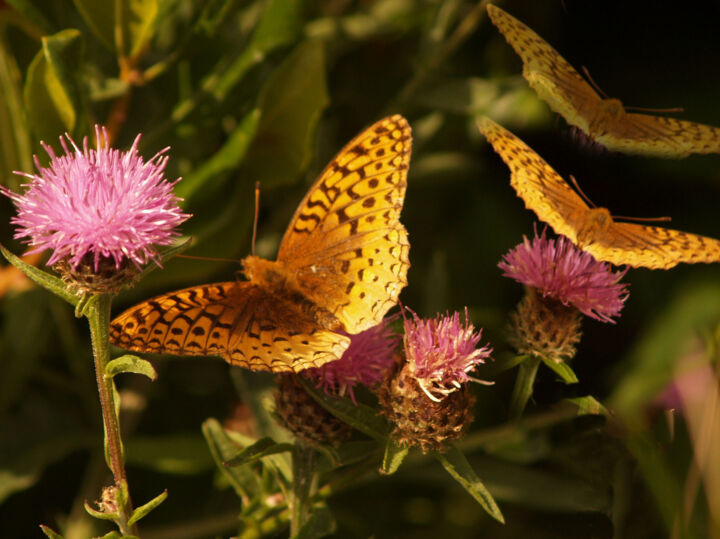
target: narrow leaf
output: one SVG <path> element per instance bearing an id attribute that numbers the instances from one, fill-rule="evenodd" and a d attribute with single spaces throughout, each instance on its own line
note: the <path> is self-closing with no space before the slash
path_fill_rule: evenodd
<path id="1" fill-rule="evenodd" d="M 43 52 L 49 68 L 45 73 L 45 84 L 51 100 L 67 132 L 73 133 L 78 125 L 84 124 L 83 102 L 79 74 L 84 47 L 81 33 L 74 29 L 67 29 L 42 39 L 43 47 Z"/>
<path id="2" fill-rule="evenodd" d="M 109 513 L 94 509 L 90 505 L 86 500 L 84 503 L 84 507 L 87 513 L 93 517 L 98 519 L 109 520 L 117 520 L 119 517 L 119 513 L 115 512 Z"/>
<path id="3" fill-rule="evenodd" d="M 577 406 L 579 415 L 599 415 L 610 416 L 610 412 L 605 406 L 592 396 L 583 396 L 585 397 L 570 398 L 566 400 Z"/>
<path id="4" fill-rule="evenodd" d="M 438 460 L 452 477 L 473 496 L 488 514 L 500 522 L 505 523 L 504 518 L 493 497 L 481 481 L 477 476 L 464 455 L 457 447 L 451 446 L 445 454 L 437 453 L 435 455 Z"/>
<path id="5" fill-rule="evenodd" d="M 120 373 L 133 373 L 145 375 L 153 381 L 157 380 L 157 374 L 152 364 L 146 360 L 134 355 L 127 354 L 109 361 L 105 368 L 105 378 L 111 378 Z"/>
<path id="6" fill-rule="evenodd" d="M 111 50 L 115 49 L 114 42 L 114 31 L 115 15 L 114 17 L 115 2 L 99 2 L 95 0 L 73 0 L 78 11 L 99 40 Z"/>
<path id="7" fill-rule="evenodd" d="M 125 0 L 123 3 L 123 18 L 121 31 L 123 32 L 125 48 L 124 53 L 129 56 L 134 57 L 140 54 L 152 37 L 154 33 L 159 12 L 159 0 Z"/>
<path id="8" fill-rule="evenodd" d="M 40 525 L 40 527 L 43 533 L 50 539 L 64 539 L 63 536 L 44 525 Z"/>
<path id="9" fill-rule="evenodd" d="M 382 474 L 389 475 L 395 473 L 409 452 L 409 447 L 398 445 L 392 438 L 388 438 L 385 449 L 382 465 L 380 470 Z"/>
<path id="10" fill-rule="evenodd" d="M 330 396 L 312 386 L 313 385 L 301 376 L 297 378 L 304 389 L 321 405 L 337 417 L 341 419 L 356 429 L 375 439 L 384 442 L 389 431 L 389 426 L 383 417 L 379 415 L 375 409 L 360 403 L 356 405 L 347 399 Z"/>
<path id="11" fill-rule="evenodd" d="M 535 379 L 540 362 L 538 358 L 532 357 L 519 365 L 517 376 L 510 403 L 510 417 L 517 418 L 521 416 L 533 392 Z"/>
<path id="12" fill-rule="evenodd" d="M 164 502 L 168 495 L 168 491 L 164 490 L 161 494 L 157 496 L 150 501 L 134 510 L 128 522 L 129 525 L 132 525 L 137 522 L 144 517 L 163 502 Z"/>
<path id="13" fill-rule="evenodd" d="M 259 440 L 254 444 L 244 449 L 234 456 L 224 462 L 225 466 L 239 466 L 262 459 L 263 457 L 279 453 L 292 451 L 293 445 L 288 443 L 277 443 L 270 436 Z"/>
<path id="14" fill-rule="evenodd" d="M 4 246 L 0 245 L 0 251 L 8 261 L 23 272 L 30 279 L 66 301 L 74 306 L 78 303 L 80 298 L 69 291 L 61 279 L 43 271 L 23 261 L 5 248 Z"/>
<path id="15" fill-rule="evenodd" d="M 569 384 L 578 383 L 578 379 L 571 367 L 566 362 L 560 361 L 559 362 L 552 359 L 543 357 L 542 359 L 543 363 L 558 375 L 564 383 Z"/>

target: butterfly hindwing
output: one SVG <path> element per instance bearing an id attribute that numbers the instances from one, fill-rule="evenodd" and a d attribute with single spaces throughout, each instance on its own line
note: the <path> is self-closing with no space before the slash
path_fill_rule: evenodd
<path id="1" fill-rule="evenodd" d="M 250 282 L 226 282 L 188 288 L 156 297 L 129 309 L 113 320 L 111 327 L 111 341 L 120 347 L 140 352 L 163 353 L 182 355 L 220 356 L 230 363 L 255 370 L 294 371 L 317 366 L 339 358 L 350 343 L 348 337 L 320 328 L 288 299 L 272 295 Z"/>
<path id="2" fill-rule="evenodd" d="M 281 243 L 277 259 L 296 275 L 302 293 L 315 304 L 328 310 L 340 321 L 348 332 L 355 333 L 376 325 L 396 302 L 401 289 L 407 282 L 409 244 L 406 230 L 399 220 L 403 204 L 411 149 L 411 133 L 407 121 L 398 114 L 384 119 L 369 127 L 348 143 L 327 166 L 299 206 Z"/>

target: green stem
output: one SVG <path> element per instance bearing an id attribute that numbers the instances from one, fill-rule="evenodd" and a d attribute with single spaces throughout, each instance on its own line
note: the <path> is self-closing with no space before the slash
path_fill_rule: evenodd
<path id="1" fill-rule="evenodd" d="M 522 414 L 533 391 L 534 383 L 541 360 L 535 357 L 531 357 L 521 364 L 520 364 L 510 404 L 510 417 L 517 420 Z"/>
<path id="2" fill-rule="evenodd" d="M 105 453 L 106 461 L 113 475 L 118 492 L 114 498 L 118 505 L 117 509 L 119 516 L 117 523 L 123 535 L 137 535 L 136 525 L 129 526 L 128 522 L 133 510 L 128 488 L 118 416 L 118 404 L 116 400 L 116 391 L 112 377 L 105 377 L 105 368 L 110 358 L 109 337 L 110 309 L 112 297 L 107 294 L 99 294 L 94 297 L 94 308 L 88 309 L 87 315 L 90 327 L 97 384 L 102 411 L 105 435 Z"/>
<path id="3" fill-rule="evenodd" d="M 311 515 L 311 498 L 316 481 L 316 475 L 314 472 L 316 457 L 316 453 L 314 449 L 298 439 L 294 445 L 293 454 L 293 478 L 290 531 L 290 537 L 295 537 L 309 519 Z"/>

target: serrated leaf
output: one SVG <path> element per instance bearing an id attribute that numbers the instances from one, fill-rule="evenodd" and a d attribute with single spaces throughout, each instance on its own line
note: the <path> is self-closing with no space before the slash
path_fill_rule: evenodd
<path id="1" fill-rule="evenodd" d="M 157 373 L 152 365 L 149 361 L 134 355 L 128 354 L 109 361 L 105 368 L 105 378 L 111 378 L 121 373 L 132 373 L 141 374 L 148 377 L 154 382 L 157 378 Z"/>
<path id="2" fill-rule="evenodd" d="M 556 361 L 549 358 L 541 357 L 543 363 L 560 377 L 563 382 L 567 384 L 571 384 L 578 383 L 578 379 L 571 367 L 565 361 Z"/>
<path id="3" fill-rule="evenodd" d="M 167 489 L 162 492 L 162 493 L 151 500 L 145 504 L 137 508 L 133 511 L 132 515 L 128 521 L 128 525 L 133 525 L 148 514 L 163 502 L 164 502 L 168 495 Z"/>
<path id="4" fill-rule="evenodd" d="M 64 539 L 63 536 L 46 526 L 41 524 L 40 527 L 43 533 L 50 539 Z"/>
<path id="5" fill-rule="evenodd" d="M 217 466 L 233 487 L 238 495 L 246 500 L 252 500 L 261 493 L 260 482 L 249 466 L 228 467 L 223 463 L 238 453 L 238 445 L 228 435 L 216 419 L 210 418 L 203 423 L 202 430 Z"/>
<path id="6" fill-rule="evenodd" d="M 69 291 L 61 279 L 43 271 L 34 266 L 23 261 L 18 257 L 6 249 L 4 246 L 0 245 L 0 251 L 8 261 L 23 272 L 30 279 L 44 288 L 52 292 L 69 303 L 74 306 L 79 302 L 80 298 Z"/>
<path id="7" fill-rule="evenodd" d="M 234 456 L 223 463 L 227 466 L 239 466 L 259 460 L 266 456 L 273 455 L 279 453 L 292 451 L 293 445 L 288 443 L 277 443 L 271 438 L 267 437 L 259 440 L 252 445 L 244 449 Z"/>
<path id="8" fill-rule="evenodd" d="M 301 44 L 293 52 L 276 70 L 262 91 L 258 106 L 262 114 L 255 138 L 243 166 L 245 174 L 267 187 L 294 181 L 308 164 L 311 154 L 312 135 L 322 112 L 329 102 L 325 72 L 325 55 L 322 42 L 309 41 Z"/>
<path id="9" fill-rule="evenodd" d="M 377 440 L 384 442 L 389 431 L 389 426 L 383 417 L 378 414 L 377 410 L 360 403 L 356 405 L 347 399 L 330 396 L 315 388 L 306 380 L 301 375 L 297 379 L 304 389 L 321 405 L 337 417 L 341 419 L 356 429 Z"/>
<path id="10" fill-rule="evenodd" d="M 500 522 L 505 523 L 504 518 L 494 499 L 482 482 L 477 476 L 464 455 L 456 446 L 451 446 L 446 453 L 436 453 L 435 456 L 452 477 L 479 503 L 488 514 Z"/>
<path id="11" fill-rule="evenodd" d="M 392 438 L 388 438 L 385 448 L 382 464 L 380 470 L 382 474 L 389 475 L 395 473 L 409 452 L 409 447 L 398 445 Z"/>
<path id="12" fill-rule="evenodd" d="M 255 135 L 260 119 L 260 109 L 253 109 L 243 118 L 240 124 L 230 135 L 228 139 L 216 153 L 199 167 L 183 178 L 177 185 L 175 189 L 176 194 L 189 202 L 195 193 L 201 189 L 205 191 L 216 189 L 224 184 L 224 175 L 229 171 L 236 169 L 243 160 L 248 149 Z"/>

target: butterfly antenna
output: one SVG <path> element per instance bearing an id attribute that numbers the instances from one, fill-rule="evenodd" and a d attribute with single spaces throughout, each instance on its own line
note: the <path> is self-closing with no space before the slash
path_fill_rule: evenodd
<path id="1" fill-rule="evenodd" d="M 605 99 L 609 99 L 610 98 L 594 80 L 591 76 L 587 67 L 583 66 L 581 69 L 593 88 Z"/>
<path id="2" fill-rule="evenodd" d="M 661 108 L 647 108 L 641 107 L 629 106 L 624 108 L 629 111 L 643 112 L 660 113 L 670 113 L 681 112 L 685 111 L 683 107 Z"/>
<path id="3" fill-rule="evenodd" d="M 619 220 L 641 222 L 669 222 L 673 219 L 669 216 L 653 217 L 638 217 L 616 216 L 612 215 L 613 220 Z"/>
<path id="4" fill-rule="evenodd" d="M 580 187 L 576 179 L 573 175 L 570 175 L 571 182 L 575 188 L 581 196 L 588 204 L 591 208 L 597 208 L 597 206 L 583 191 Z"/>
<path id="5" fill-rule="evenodd" d="M 212 257 L 207 257 L 191 255 L 177 254 L 179 255 L 175 255 L 176 258 L 180 258 L 197 260 L 217 262 L 228 262 L 238 264 L 242 262 L 236 259 L 231 259 Z"/>
<path id="6" fill-rule="evenodd" d="M 257 234 L 258 219 L 259 207 L 260 187 L 260 183 L 261 182 L 257 181 L 255 187 L 255 209 L 253 225 L 253 230 L 251 244 L 251 253 L 254 257 L 255 253 L 255 246 Z"/>

